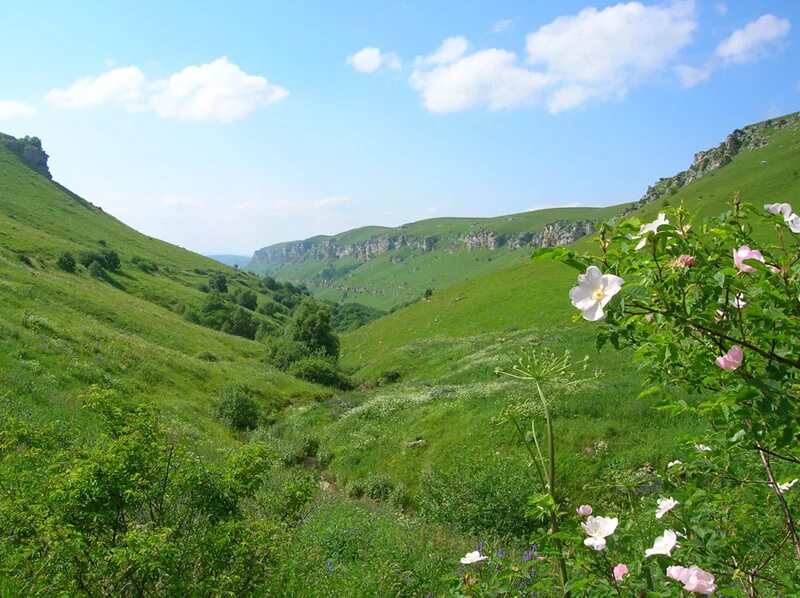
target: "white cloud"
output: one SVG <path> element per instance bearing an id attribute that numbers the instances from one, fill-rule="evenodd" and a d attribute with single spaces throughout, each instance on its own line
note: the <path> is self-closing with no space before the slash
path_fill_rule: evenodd
<path id="1" fill-rule="evenodd" d="M 446 38 L 437 50 L 432 54 L 425 56 L 417 57 L 414 64 L 418 67 L 427 66 L 435 66 L 447 64 L 454 62 L 459 59 L 465 54 L 469 47 L 469 42 L 465 37 L 461 36 Z"/>
<path id="2" fill-rule="evenodd" d="M 513 19 L 508 18 L 506 19 L 502 19 L 495 22 L 492 28 L 492 33 L 501 33 L 506 31 L 510 29 L 513 25 Z"/>
<path id="3" fill-rule="evenodd" d="M 85 108 L 111 102 L 117 102 L 124 105 L 128 105 L 139 100 L 143 95 L 146 78 L 144 74 L 138 67 L 130 66 L 111 70 L 96 77 L 83 77 L 67 88 L 55 88 L 47 93 L 46 99 L 56 106 L 66 108 Z"/>
<path id="4" fill-rule="evenodd" d="M 516 55 L 512 52 L 499 49 L 489 49 L 476 52 L 452 63 L 436 67 L 431 70 L 415 69 L 410 78 L 410 85 L 421 92 L 426 107 L 432 112 L 442 113 L 458 111 L 485 104 L 491 111 L 536 103 L 541 91 L 548 83 L 548 76 L 519 66 Z"/>
<path id="5" fill-rule="evenodd" d="M 684 64 L 674 66 L 673 70 L 680 82 L 682 87 L 686 89 L 690 88 L 706 81 L 709 79 L 712 71 L 710 67 L 694 67 Z"/>
<path id="6" fill-rule="evenodd" d="M 236 65 L 228 61 L 225 56 L 210 63 L 199 66 L 188 66 L 165 81 L 160 81 L 153 84 L 154 92 L 150 96 L 145 108 L 152 110 L 161 118 L 176 118 L 186 120 L 214 120 L 228 122 L 244 117 L 260 106 L 271 104 L 280 101 L 288 96 L 288 91 L 281 86 L 270 84 L 265 77 L 247 74 Z"/>
<path id="7" fill-rule="evenodd" d="M 372 73 L 385 66 L 390 69 L 395 70 L 402 68 L 402 62 L 398 56 L 392 52 L 384 53 L 377 47 L 366 47 L 347 57 L 347 63 L 351 65 L 356 70 L 363 73 Z"/>
<path id="8" fill-rule="evenodd" d="M 35 113 L 36 111 L 35 107 L 19 101 L 14 101 L 8 100 L 6 101 L 0 101 L 0 119 L 4 119 L 25 116 L 29 116 Z"/>
<path id="9" fill-rule="evenodd" d="M 665 5 L 645 6 L 637 2 L 615 5 L 602 10 L 592 7 L 586 8 L 576 15 L 560 17 L 527 36 L 526 48 L 531 65 L 543 65 L 544 71 L 555 81 L 556 88 L 547 104 L 552 112 L 574 107 L 594 98 L 603 99 L 624 97 L 630 88 L 640 85 L 670 62 L 690 41 L 697 24 L 694 18 L 694 6 L 692 1 L 680 1 Z"/>
<path id="10" fill-rule="evenodd" d="M 311 206 L 316 209 L 325 209 L 337 207 L 346 204 L 350 202 L 350 198 L 347 196 L 341 195 L 343 196 L 335 196 L 325 197 L 311 202 Z"/>
<path id="11" fill-rule="evenodd" d="M 721 2 L 716 4 L 714 8 L 715 8 L 716 12 L 721 16 L 725 16 L 728 12 L 728 8 L 727 4 Z"/>
<path id="12" fill-rule="evenodd" d="M 553 114 L 580 106 L 592 100 L 623 98 L 630 89 L 643 84 L 670 64 L 678 53 L 689 44 L 696 25 L 693 0 L 678 0 L 665 5 L 645 6 L 637 2 L 616 5 L 602 10 L 589 7 L 572 16 L 562 16 L 526 36 L 527 64 L 520 64 L 514 52 L 491 47 L 468 54 L 469 42 L 463 37 L 448 38 L 433 54 L 417 58 L 409 82 L 421 94 L 426 107 L 433 112 L 452 112 L 484 105 L 493 110 L 530 105 L 546 105 Z"/>
<path id="13" fill-rule="evenodd" d="M 767 45 L 784 37 L 789 33 L 791 26 L 789 21 L 770 14 L 766 14 L 749 23 L 744 28 L 735 30 L 732 34 L 718 45 L 715 52 L 717 56 L 727 62 L 740 63 L 753 61 L 763 56 Z"/>
<path id="14" fill-rule="evenodd" d="M 224 56 L 212 62 L 197 66 L 189 66 L 165 79 L 150 81 L 138 67 L 132 66 L 113 69 L 96 77 L 84 77 L 69 87 L 52 89 L 45 98 L 56 106 L 64 108 L 87 108 L 109 103 L 116 103 L 131 111 L 150 111 L 163 118 L 228 122 L 246 116 L 258 107 L 277 102 L 289 95 L 285 88 L 271 84 L 263 76 L 249 75 Z"/>

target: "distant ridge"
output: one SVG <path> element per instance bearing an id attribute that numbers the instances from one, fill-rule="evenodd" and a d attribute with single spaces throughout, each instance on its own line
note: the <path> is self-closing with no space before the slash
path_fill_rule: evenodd
<path id="1" fill-rule="evenodd" d="M 330 236 L 322 236 L 272 245 L 256 251 L 246 269 L 261 274 L 269 273 L 277 278 L 307 285 L 316 295 L 333 300 L 355 301 L 379 308 L 388 309 L 417 298 L 429 289 L 439 289 L 524 261 L 534 247 L 567 245 L 591 233 L 596 222 L 621 215 L 627 215 L 652 203 L 667 202 L 686 187 L 713 176 L 739 156 L 768 146 L 777 131 L 797 131 L 800 126 L 800 113 L 794 113 L 735 129 L 716 147 L 696 153 L 689 168 L 670 177 L 663 177 L 649 187 L 637 202 L 604 208 L 557 208 L 489 218 L 437 218 L 406 224 L 396 228 L 369 226 Z"/>

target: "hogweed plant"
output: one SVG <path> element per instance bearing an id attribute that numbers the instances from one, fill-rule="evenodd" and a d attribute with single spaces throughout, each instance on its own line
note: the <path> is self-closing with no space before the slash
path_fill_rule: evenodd
<path id="1" fill-rule="evenodd" d="M 542 249 L 533 258 L 559 259 L 582 272 L 568 296 L 580 317 L 598 326 L 597 345 L 630 350 L 645 372 L 647 389 L 641 394 L 661 396 L 659 408 L 706 423 L 704 437 L 682 439 L 674 459 L 658 474 L 662 496 L 640 498 L 640 502 L 654 508 L 651 515 L 630 515 L 591 517 L 588 505 L 579 508 L 583 545 L 557 555 L 565 592 L 587 588 L 589 595 L 674 594 L 676 587 L 699 595 L 800 595 L 800 535 L 795 484 L 800 474 L 800 218 L 789 204 L 766 204 L 762 208 L 743 203 L 736 196 L 732 209 L 716 218 L 691 222 L 685 208 L 662 212 L 655 221 L 644 224 L 633 219 L 603 224 L 599 231 L 599 252 L 583 256 L 563 248 Z M 558 511 L 553 472 L 555 466 L 551 423 L 541 385 L 546 369 L 534 358 L 532 371 L 521 363 L 506 374 L 534 382 L 547 424 L 547 458 L 534 431 L 531 455 L 550 501 L 551 535 L 560 541 L 570 542 L 568 529 L 558 533 Z M 673 398 L 671 390 L 679 386 L 691 392 L 690 399 Z"/>
<path id="2" fill-rule="evenodd" d="M 531 506 L 544 516 L 549 522 L 549 533 L 563 589 L 568 583 L 569 579 L 563 543 L 559 535 L 560 502 L 556 485 L 556 440 L 554 431 L 551 404 L 554 396 L 600 375 L 599 371 L 588 375 L 588 357 L 576 362 L 569 350 L 558 356 L 550 350 L 531 345 L 514 357 L 509 369 L 496 369 L 497 374 L 531 383 L 535 392 L 527 399 L 508 406 L 495 421 L 499 423 L 511 422 L 528 453 L 538 481 L 538 490 L 530 499 Z M 543 419 L 545 424 L 544 437 L 537 427 L 537 421 Z"/>

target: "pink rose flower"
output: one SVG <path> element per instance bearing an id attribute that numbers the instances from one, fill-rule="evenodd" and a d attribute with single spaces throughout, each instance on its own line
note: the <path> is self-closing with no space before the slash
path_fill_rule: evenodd
<path id="1" fill-rule="evenodd" d="M 756 271 L 756 269 L 744 263 L 744 260 L 756 260 L 764 263 L 764 259 L 760 251 L 751 249 L 747 246 L 743 245 L 738 250 L 734 250 L 733 257 L 736 268 L 745 273 L 751 273 Z"/>
<path id="2" fill-rule="evenodd" d="M 617 564 L 613 570 L 613 574 L 616 581 L 622 581 L 624 577 L 628 574 L 629 570 L 626 564 Z"/>
<path id="3" fill-rule="evenodd" d="M 576 511 L 580 516 L 584 517 L 588 516 L 592 514 L 593 510 L 591 506 L 591 505 L 586 504 L 588 505 L 582 505 L 577 508 Z"/>
<path id="4" fill-rule="evenodd" d="M 715 360 L 716 365 L 721 368 L 728 371 L 734 371 L 742 365 L 743 359 L 743 352 L 741 348 L 737 346 L 733 346 L 726 354 L 719 357 Z"/>
<path id="5" fill-rule="evenodd" d="M 695 261 L 695 257 L 690 255 L 681 255 L 678 259 L 679 264 L 683 266 L 688 267 L 694 265 Z"/>
<path id="6" fill-rule="evenodd" d="M 688 568 L 680 566 L 669 566 L 666 571 L 667 577 L 683 584 L 685 591 L 693 592 L 705 595 L 712 595 L 716 590 L 715 579 L 713 575 L 696 566 L 692 566 Z"/>

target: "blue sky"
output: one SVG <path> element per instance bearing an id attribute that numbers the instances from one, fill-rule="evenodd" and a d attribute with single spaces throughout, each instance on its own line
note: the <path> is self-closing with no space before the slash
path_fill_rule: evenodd
<path id="1" fill-rule="evenodd" d="M 638 199 L 649 184 L 688 166 L 694 152 L 717 144 L 732 128 L 800 109 L 800 54 L 796 41 L 800 20 L 800 3 L 790 0 L 615 3 L 405 0 L 334 2 L 63 2 L 41 1 L 0 7 L 0 132 L 42 137 L 56 180 L 143 232 L 204 253 L 248 253 L 267 244 L 373 224 L 391 225 L 436 216 L 486 216 L 560 205 L 606 205 Z"/>

